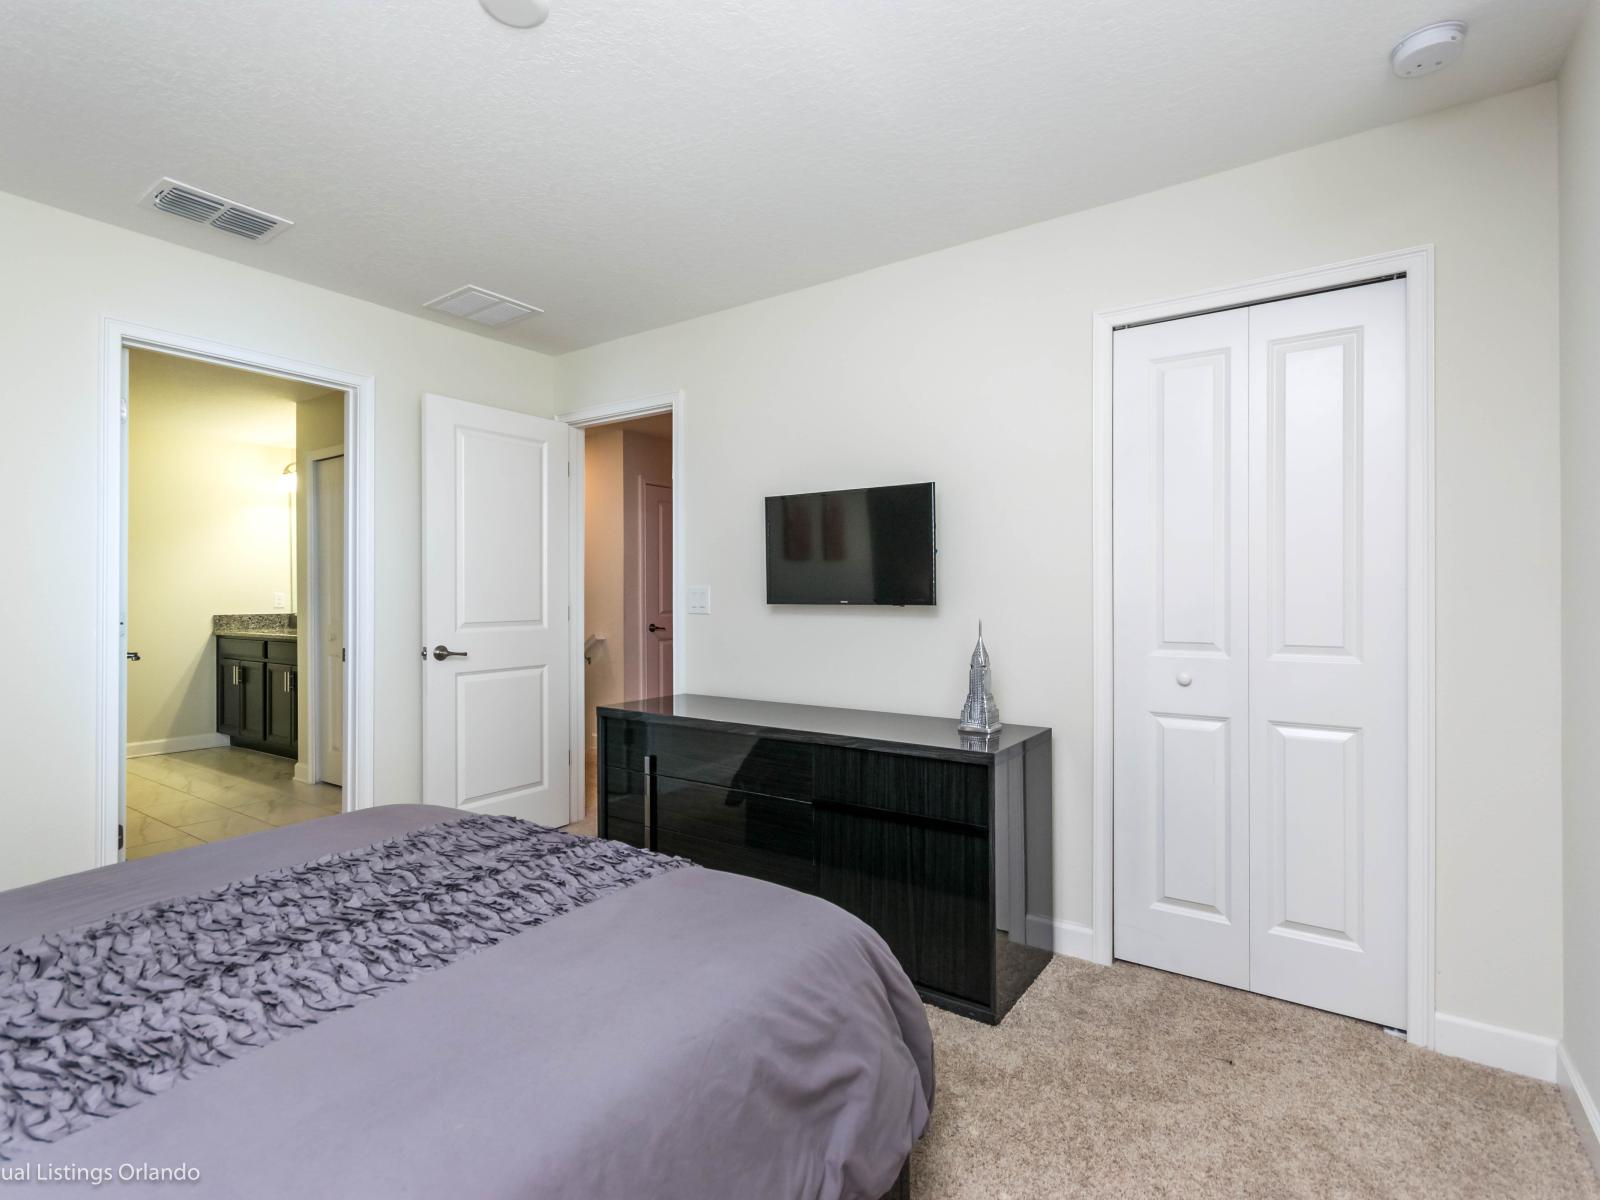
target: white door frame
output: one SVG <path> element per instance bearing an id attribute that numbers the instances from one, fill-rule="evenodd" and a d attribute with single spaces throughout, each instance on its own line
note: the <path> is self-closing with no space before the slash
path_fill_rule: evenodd
<path id="1" fill-rule="evenodd" d="M 1093 960 L 1108 965 L 1113 957 L 1112 737 L 1114 704 L 1113 650 L 1112 495 L 1113 332 L 1118 327 L 1248 305 L 1400 275 L 1406 276 L 1407 446 L 1407 717 L 1407 994 L 1407 1041 L 1432 1048 L 1434 1044 L 1434 927 L 1435 923 L 1434 782 L 1434 253 L 1431 244 L 1150 303 L 1096 312 L 1093 318 L 1093 944 Z"/>
<path id="2" fill-rule="evenodd" d="M 125 738 L 121 700 L 124 513 L 128 497 L 123 456 L 126 414 L 123 361 L 126 349 L 145 349 L 343 390 L 347 395 L 345 420 L 346 470 L 346 641 L 350 661 L 347 682 L 345 811 L 372 805 L 375 618 L 375 383 L 371 376 L 328 368 L 256 350 L 108 318 L 102 320 L 97 542 L 95 863 L 103 866 L 119 861 L 118 833 Z"/>
<path id="3" fill-rule="evenodd" d="M 676 691 L 684 688 L 687 648 L 682 617 L 686 611 L 685 550 L 686 509 L 679 481 L 683 475 L 686 403 L 682 389 L 579 409 L 557 417 L 570 427 L 570 490 L 569 494 L 571 579 L 570 601 L 575 633 L 572 639 L 572 745 L 586 752 L 583 642 L 585 523 L 584 498 L 584 430 L 666 412 L 672 416 L 673 545 L 672 549 L 674 626 L 673 659 L 673 684 Z M 586 800 L 585 769 L 574 769 L 572 776 L 571 814 L 573 822 L 583 819 Z"/>
<path id="4" fill-rule="evenodd" d="M 341 444 L 310 452 L 305 457 L 309 468 L 300 481 L 306 501 L 306 559 L 305 582 L 307 601 L 301 633 L 311 653 L 306 660 L 306 674 L 310 677 L 301 684 L 306 698 L 306 718 L 302 738 L 310 730 L 304 783 L 322 782 L 321 703 L 322 608 L 320 601 L 320 540 L 318 536 L 318 499 L 315 464 L 336 457 L 345 457 L 345 447 Z"/>

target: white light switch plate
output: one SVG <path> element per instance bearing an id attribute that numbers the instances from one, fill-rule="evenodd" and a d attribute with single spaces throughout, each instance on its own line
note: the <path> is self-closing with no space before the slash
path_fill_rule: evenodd
<path id="1" fill-rule="evenodd" d="M 708 586 L 702 585 L 692 585 L 687 588 L 687 606 L 689 614 L 710 614 L 710 590 Z"/>
<path id="2" fill-rule="evenodd" d="M 286 593 L 282 592 L 273 592 L 273 608 L 276 610 L 282 610 L 287 608 L 287 600 Z"/>

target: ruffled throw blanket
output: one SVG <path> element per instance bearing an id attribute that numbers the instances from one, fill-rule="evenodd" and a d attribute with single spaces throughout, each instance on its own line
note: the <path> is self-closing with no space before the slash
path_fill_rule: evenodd
<path id="1" fill-rule="evenodd" d="M 620 844 L 548 830 L 510 817 L 474 815 L 429 827 L 376 845 L 249 878 L 201 895 L 168 900 L 0 949 L 0 1161 L 14 1157 L 32 1142 L 49 1142 L 157 1094 L 203 1067 L 214 1066 L 609 893 L 688 863 Z"/>

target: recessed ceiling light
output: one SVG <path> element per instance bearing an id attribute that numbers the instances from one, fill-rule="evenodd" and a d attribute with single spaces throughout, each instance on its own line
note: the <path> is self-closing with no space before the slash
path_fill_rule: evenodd
<path id="1" fill-rule="evenodd" d="M 547 0 L 480 0 L 482 7 L 497 21 L 516 28 L 530 28 L 540 26 L 549 16 L 549 5 Z"/>
<path id="2" fill-rule="evenodd" d="M 1432 73 L 1450 65 L 1462 56 L 1467 29 L 1466 23 L 1459 21 L 1446 21 L 1427 26 L 1410 34 L 1395 46 L 1391 54 L 1391 62 L 1394 73 L 1401 78 L 1412 78 Z"/>

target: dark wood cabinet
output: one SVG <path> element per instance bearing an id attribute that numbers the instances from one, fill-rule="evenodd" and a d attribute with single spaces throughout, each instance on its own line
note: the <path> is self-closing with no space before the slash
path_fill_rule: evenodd
<path id="1" fill-rule="evenodd" d="M 246 735 L 245 696 L 244 671 L 247 665 L 235 658 L 218 658 L 218 717 L 217 732 L 232 736 Z"/>
<path id="2" fill-rule="evenodd" d="M 266 693 L 264 741 L 278 748 L 282 753 L 296 755 L 297 699 L 296 695 L 297 673 L 295 666 L 269 662 L 266 666 Z"/>
<path id="3" fill-rule="evenodd" d="M 232 744 L 289 757 L 298 757 L 298 721 L 296 644 L 293 640 L 224 636 L 217 636 L 217 731 L 228 736 Z"/>
<path id="4" fill-rule="evenodd" d="M 962 737 L 949 720 L 696 696 L 675 696 L 599 709 L 599 835 L 820 895 L 857 916 L 883 937 L 927 1001 L 978 1019 L 997 1023 L 1048 960 L 1049 951 L 1027 945 L 1028 913 L 1048 919 L 1051 784 L 1050 730 L 1012 726 L 991 738 Z"/>

